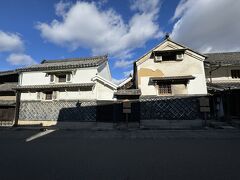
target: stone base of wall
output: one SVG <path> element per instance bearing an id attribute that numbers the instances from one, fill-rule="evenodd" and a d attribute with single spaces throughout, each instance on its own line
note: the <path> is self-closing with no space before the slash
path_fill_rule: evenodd
<path id="1" fill-rule="evenodd" d="M 57 124 L 57 121 L 49 121 L 43 120 L 45 121 L 35 120 L 18 120 L 18 124 L 19 126 L 23 126 L 34 125 L 32 126 L 36 125 L 49 127 L 47 126 L 53 126 Z"/>
<path id="2" fill-rule="evenodd" d="M 20 104 L 19 120 L 26 121 L 26 120 L 30 122 L 31 121 L 38 123 L 42 121 L 46 121 L 71 122 L 87 122 L 91 121 L 92 122 L 96 121 L 96 101 L 89 101 L 85 102 L 77 101 L 22 101 Z"/>
<path id="3" fill-rule="evenodd" d="M 141 123 L 141 127 L 153 129 L 198 129 L 203 127 L 203 120 L 141 120 L 140 125 Z"/>

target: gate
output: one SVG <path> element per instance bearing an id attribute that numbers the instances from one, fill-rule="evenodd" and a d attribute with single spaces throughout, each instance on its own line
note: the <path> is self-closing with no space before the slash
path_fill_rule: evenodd
<path id="1" fill-rule="evenodd" d="M 9 126 L 13 125 L 14 120 L 15 116 L 15 107 L 3 106 L 1 106 L 0 109 L 0 126 Z"/>
<path id="2" fill-rule="evenodd" d="M 97 108 L 97 115 L 96 115 L 98 123 L 99 122 L 112 122 L 117 123 L 126 122 L 126 118 L 128 118 L 128 122 L 138 122 L 140 119 L 140 105 L 139 101 L 137 101 L 131 102 L 130 111 L 130 113 L 124 113 L 124 109 L 123 102 L 121 101 L 118 101 L 114 102 L 102 102 L 98 103 Z"/>

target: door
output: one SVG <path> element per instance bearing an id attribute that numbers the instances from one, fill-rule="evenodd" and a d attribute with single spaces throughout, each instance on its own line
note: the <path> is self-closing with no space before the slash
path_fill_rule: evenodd
<path id="1" fill-rule="evenodd" d="M 4 107 L 0 107 L 0 121 L 13 121 L 15 116 L 15 107 L 2 106 Z"/>

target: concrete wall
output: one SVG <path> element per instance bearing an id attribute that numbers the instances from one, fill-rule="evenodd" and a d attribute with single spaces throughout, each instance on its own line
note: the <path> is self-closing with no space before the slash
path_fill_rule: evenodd
<path id="1" fill-rule="evenodd" d="M 186 50 L 183 61 L 169 61 L 155 62 L 151 56 L 151 52 L 142 58 L 137 62 L 137 76 L 138 82 L 137 86 L 141 89 L 143 95 L 158 95 L 155 85 L 150 82 L 149 77 L 157 77 L 180 76 L 186 76 L 191 75 L 195 77 L 195 80 L 190 80 L 187 86 L 179 86 L 173 85 L 173 95 L 196 94 L 207 94 L 206 82 L 203 62 L 204 58 L 199 55 L 188 50 Z M 175 44 L 167 41 L 155 50 L 159 50 L 182 49 L 182 47 Z"/>

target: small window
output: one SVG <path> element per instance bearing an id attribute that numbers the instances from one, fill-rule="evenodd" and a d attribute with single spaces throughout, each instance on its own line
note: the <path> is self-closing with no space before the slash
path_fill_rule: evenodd
<path id="1" fill-rule="evenodd" d="M 57 98 L 57 91 L 53 91 L 53 96 L 52 97 L 55 101 Z"/>
<path id="2" fill-rule="evenodd" d="M 53 96 L 53 92 L 46 92 L 45 95 L 46 93 L 45 100 L 52 100 Z"/>
<path id="3" fill-rule="evenodd" d="M 162 57 L 162 60 L 165 61 L 176 61 L 176 54 L 172 53 L 166 53 L 168 54 L 164 54 Z"/>
<path id="4" fill-rule="evenodd" d="M 183 56 L 184 57 L 182 53 L 180 54 L 176 54 L 176 60 L 180 61 L 183 60 Z"/>
<path id="5" fill-rule="evenodd" d="M 66 77 L 68 82 L 71 81 L 71 74 L 67 74 Z"/>
<path id="6" fill-rule="evenodd" d="M 66 74 L 64 75 L 60 75 L 58 76 L 59 82 L 66 82 Z"/>
<path id="7" fill-rule="evenodd" d="M 54 82 L 54 75 L 52 73 L 50 76 L 50 82 Z"/>
<path id="8" fill-rule="evenodd" d="M 159 95 L 173 94 L 172 93 L 171 84 L 160 84 L 159 87 Z"/>
<path id="9" fill-rule="evenodd" d="M 41 92 L 37 92 L 37 99 L 40 100 L 41 94 Z"/>
<path id="10" fill-rule="evenodd" d="M 155 59 L 158 63 L 158 61 L 162 61 L 162 56 L 155 56 Z"/>
<path id="11" fill-rule="evenodd" d="M 231 70 L 231 74 L 232 78 L 240 78 L 240 70 Z"/>

